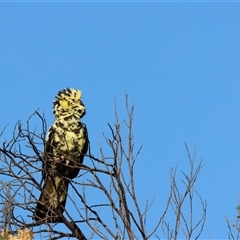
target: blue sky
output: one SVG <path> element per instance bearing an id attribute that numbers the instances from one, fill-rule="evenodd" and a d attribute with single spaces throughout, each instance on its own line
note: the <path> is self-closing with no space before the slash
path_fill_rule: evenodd
<path id="1" fill-rule="evenodd" d="M 149 212 L 148 225 L 154 224 L 149 219 L 157 219 L 159 206 L 163 208 L 169 189 L 169 175 L 171 167 L 178 166 L 180 180 L 180 170 L 187 171 L 189 167 L 184 142 L 187 143 L 191 152 L 197 149 L 197 159 L 203 158 L 204 167 L 196 184 L 196 189 L 207 202 L 207 221 L 201 238 L 210 239 L 226 239 L 228 231 L 224 215 L 235 221 L 239 190 L 240 128 L 239 101 L 240 77 L 240 3 L 176 3 L 170 2 L 140 3 L 55 3 L 0 3 L 0 48 L 1 114 L 0 129 L 9 123 L 4 138 L 11 138 L 11 130 L 17 120 L 25 121 L 37 109 L 44 111 L 49 127 L 53 121 L 52 102 L 57 92 L 65 87 L 78 88 L 83 91 L 83 100 L 87 109 L 87 114 L 83 121 L 87 124 L 93 152 L 98 155 L 98 142 L 104 132 L 110 135 L 106 123 L 114 123 L 114 105 L 115 97 L 120 118 L 125 117 L 125 92 L 129 95 L 130 102 L 135 101 L 134 133 L 137 147 L 144 143 L 144 147 L 139 157 L 135 173 L 139 198 L 142 203 L 156 195 L 153 210 Z"/>

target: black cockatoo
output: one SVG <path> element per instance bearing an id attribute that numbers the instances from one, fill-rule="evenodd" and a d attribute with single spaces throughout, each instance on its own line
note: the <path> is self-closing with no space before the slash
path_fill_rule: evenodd
<path id="1" fill-rule="evenodd" d="M 67 196 L 68 187 L 70 179 L 76 178 L 78 174 L 85 155 L 88 149 L 88 137 L 86 125 L 79 120 L 85 115 L 86 111 L 85 107 L 81 99 L 82 92 L 79 90 L 66 88 L 66 89 L 59 91 L 53 104 L 54 109 L 55 121 L 53 125 L 49 129 L 44 149 L 43 164 L 43 177 L 44 183 L 43 190 L 41 194 L 33 217 L 36 221 L 45 222 L 58 222 L 58 216 L 64 212 Z"/>

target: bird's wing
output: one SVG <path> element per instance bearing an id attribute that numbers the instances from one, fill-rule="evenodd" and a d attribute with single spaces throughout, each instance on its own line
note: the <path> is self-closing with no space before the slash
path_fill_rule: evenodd
<path id="1" fill-rule="evenodd" d="M 75 166 L 75 168 L 69 167 L 71 168 L 63 168 L 65 169 L 65 173 L 67 177 L 72 179 L 78 176 L 79 172 L 81 168 L 81 164 L 83 163 L 84 157 L 86 154 L 88 150 L 89 145 L 88 134 L 87 129 L 85 124 L 81 122 L 79 122 L 79 127 L 77 135 L 78 135 L 76 144 L 77 156 L 73 161 L 70 161 L 69 165 Z"/>
<path id="2" fill-rule="evenodd" d="M 83 136 L 82 136 L 85 140 L 84 144 L 83 144 L 81 153 L 80 160 L 79 162 L 82 163 L 83 161 L 84 155 L 87 153 L 89 145 L 88 133 L 86 125 L 83 123 L 81 123 L 81 127 L 83 130 Z"/>
<path id="3" fill-rule="evenodd" d="M 46 179 L 47 175 L 47 171 L 51 166 L 51 161 L 53 158 L 53 151 L 54 145 L 53 147 L 53 142 L 55 131 L 54 127 L 52 125 L 49 129 L 45 142 L 44 149 L 44 157 L 43 168 L 43 179 L 47 180 Z"/>

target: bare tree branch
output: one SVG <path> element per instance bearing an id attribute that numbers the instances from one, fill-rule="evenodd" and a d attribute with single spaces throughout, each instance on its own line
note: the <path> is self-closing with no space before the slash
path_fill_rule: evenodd
<path id="1" fill-rule="evenodd" d="M 128 96 L 125 95 L 127 118 L 120 120 L 115 102 L 115 124 L 108 124 L 110 135 L 103 133 L 104 147 L 99 142 L 99 153 L 93 152 L 90 143 L 89 151 L 85 156 L 89 161 L 85 160 L 84 164 L 77 164 L 71 167 L 81 168 L 79 176 L 73 180 L 63 177 L 64 181 L 68 181 L 73 192 L 68 192 L 68 205 L 64 208 L 53 211 L 50 206 L 45 206 L 51 215 L 43 219 L 32 220 L 34 214 L 39 194 L 46 196 L 47 192 L 43 190 L 43 184 L 42 175 L 46 169 L 42 166 L 44 162 L 43 151 L 47 130 L 45 116 L 36 111 L 30 116 L 25 125 L 19 120 L 15 126 L 10 141 L 4 140 L 0 149 L 0 173 L 2 177 L 0 184 L 0 227 L 15 234 L 18 229 L 30 228 L 34 234 L 43 239 L 61 239 L 66 237 L 79 240 L 99 238 L 104 239 L 141 239 L 145 240 L 149 239 L 154 235 L 159 239 L 157 235 L 161 229 L 167 239 L 177 239 L 181 230 L 188 240 L 195 234 L 196 239 L 200 236 L 203 229 L 206 217 L 206 203 L 194 188 L 202 166 L 202 160 L 195 168 L 195 153 L 191 158 L 187 145 L 185 145 L 188 156 L 190 168 L 189 173 L 182 172 L 183 176 L 182 182 L 185 188 L 182 194 L 179 188 L 176 178 L 176 168 L 171 170 L 170 177 L 170 192 L 166 201 L 166 205 L 155 224 L 147 225 L 147 217 L 149 212 L 155 205 L 155 197 L 143 200 L 147 204 L 143 207 L 136 191 L 135 167 L 143 145 L 135 149 L 133 129 L 134 105 L 129 103 Z M 194 223 L 194 200 L 197 196 L 202 210 L 202 215 L 198 221 Z M 171 206 L 176 218 L 173 229 L 166 219 Z M 190 218 L 187 218 L 182 209 L 187 199 L 189 203 Z M 5 127 L 0 134 L 0 138 L 6 130 Z M 37 128 L 31 126 L 38 121 Z"/>

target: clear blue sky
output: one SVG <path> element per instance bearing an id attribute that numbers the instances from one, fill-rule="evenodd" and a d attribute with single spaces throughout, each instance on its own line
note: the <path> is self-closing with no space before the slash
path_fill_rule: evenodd
<path id="1" fill-rule="evenodd" d="M 191 152 L 197 147 L 197 160 L 203 158 L 204 165 L 195 188 L 207 202 L 207 219 L 202 238 L 216 239 L 227 238 L 228 231 L 224 215 L 235 221 L 237 201 L 240 186 L 239 175 L 240 145 L 240 116 L 239 112 L 240 68 L 240 3 L 171 3 L 160 3 L 0 3 L 0 50 L 1 114 L 0 129 L 9 122 L 4 138 L 10 138 L 13 125 L 18 120 L 26 121 L 30 114 L 39 108 L 44 111 L 49 125 L 53 122 L 52 102 L 57 92 L 66 87 L 82 89 L 84 102 L 88 112 L 83 121 L 87 124 L 93 151 L 98 154 L 98 141 L 103 131 L 110 135 L 106 123 L 114 123 L 114 100 L 116 96 L 120 119 L 125 116 L 125 92 L 129 94 L 129 99 L 135 103 L 134 133 L 137 147 L 144 143 L 144 147 L 139 158 L 136 170 L 136 178 L 138 195 L 142 203 L 156 195 L 153 210 L 149 212 L 148 225 L 154 224 L 166 199 L 169 189 L 169 173 L 171 167 L 178 165 L 180 179 L 180 170 L 187 171 L 189 167 L 184 142 L 187 143 Z M 198 212 L 198 204 L 194 211 Z"/>

